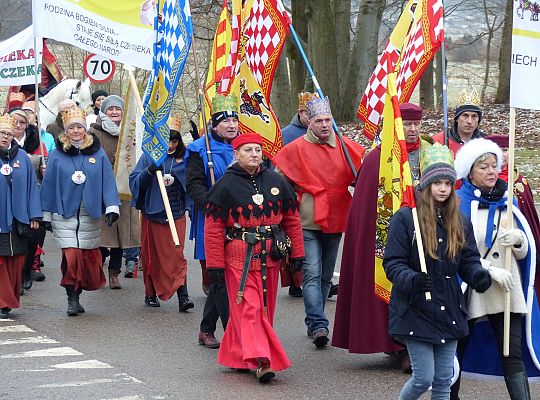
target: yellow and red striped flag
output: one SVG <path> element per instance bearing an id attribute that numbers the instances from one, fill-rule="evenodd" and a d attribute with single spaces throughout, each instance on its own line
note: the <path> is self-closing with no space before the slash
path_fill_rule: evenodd
<path id="1" fill-rule="evenodd" d="M 390 298 L 392 284 L 386 277 L 382 264 L 390 220 L 394 213 L 403 206 L 415 207 L 414 191 L 403 128 L 402 120 L 399 107 L 399 102 L 396 87 L 396 73 L 388 66 L 390 72 L 388 76 L 388 88 L 383 115 L 383 125 L 381 141 L 381 150 L 379 178 L 376 229 L 375 274 L 374 291 L 377 297 L 388 303 Z"/>

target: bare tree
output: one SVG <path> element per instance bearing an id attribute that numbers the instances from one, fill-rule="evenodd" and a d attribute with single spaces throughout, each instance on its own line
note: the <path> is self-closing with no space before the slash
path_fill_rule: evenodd
<path id="1" fill-rule="evenodd" d="M 509 103 L 510 91 L 510 68 L 512 35 L 513 15 L 513 0 L 507 0 L 506 3 L 505 18 L 499 58 L 499 73 L 497 91 L 495 101 L 496 104 Z"/>

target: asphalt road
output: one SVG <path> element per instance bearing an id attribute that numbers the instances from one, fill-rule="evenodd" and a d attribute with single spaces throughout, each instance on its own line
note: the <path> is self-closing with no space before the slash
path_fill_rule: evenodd
<path id="1" fill-rule="evenodd" d="M 179 313 L 176 296 L 158 308 L 149 308 L 144 305 L 143 279 L 121 279 L 122 289 L 113 291 L 107 287 L 94 292 L 85 292 L 80 296 L 87 313 L 76 317 L 66 317 L 66 292 L 59 286 L 60 276 L 59 266 L 60 254 L 52 239 L 48 237 L 44 255 L 46 280 L 34 283 L 33 287 L 22 299 L 22 309 L 14 310 L 12 320 L 0 321 L 0 399 L 56 399 L 83 400 L 106 399 L 131 400 L 154 399 L 282 399 L 286 400 L 309 399 L 395 399 L 408 376 L 401 372 L 399 362 L 384 354 L 356 355 L 333 347 L 317 350 L 306 335 L 302 300 L 288 297 L 286 288 L 279 291 L 275 328 L 292 362 L 292 368 L 277 374 L 275 381 L 268 385 L 258 384 L 253 374 L 240 374 L 216 364 L 217 351 L 198 346 L 197 337 L 205 296 L 201 289 L 200 271 L 196 262 L 189 259 L 189 278 L 190 296 L 195 303 L 195 309 L 187 313 Z M 490 381 L 465 378 L 462 387 L 462 399 L 508 399 L 503 381 Z M 532 398 L 540 399 L 540 383 L 531 383 Z M 333 318 L 335 307 L 335 298 L 328 302 L 328 316 Z M 192 255 L 192 247 L 188 242 L 187 255 Z M 221 337 L 222 331 L 218 329 L 217 336 Z"/>

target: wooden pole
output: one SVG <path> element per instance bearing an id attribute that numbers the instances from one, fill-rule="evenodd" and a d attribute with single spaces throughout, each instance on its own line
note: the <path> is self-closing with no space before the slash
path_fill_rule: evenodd
<path id="1" fill-rule="evenodd" d="M 173 240 L 175 247 L 180 247 L 180 243 L 173 216 L 168 197 L 163 179 L 162 171 L 156 170 L 156 175 L 162 198 L 164 204 L 167 217 Z M 141 115 L 144 113 L 144 108 L 142 100 L 139 93 L 135 78 L 133 74 L 133 67 L 125 65 L 124 69 L 128 71 L 129 81 L 136 100 L 137 106 Z"/>
<path id="2" fill-rule="evenodd" d="M 416 207 L 412 208 L 412 212 L 414 227 L 416 235 L 416 239 L 419 256 L 421 269 L 422 272 L 427 273 L 427 268 L 425 260 L 425 253 L 424 253 L 422 237 Z M 426 301 L 431 301 L 431 292 L 425 292 Z"/>
<path id="3" fill-rule="evenodd" d="M 37 126 L 40 152 L 40 157 L 41 171 L 42 173 L 45 166 L 45 162 L 43 146 L 44 146 L 41 131 L 41 124 L 39 116 L 39 95 L 38 72 L 38 68 L 37 59 L 38 55 L 37 48 L 37 40 L 34 34 L 34 62 L 35 78 L 34 82 L 35 90 L 35 97 L 34 101 L 35 105 L 35 110 L 34 110 L 36 117 Z"/>
<path id="4" fill-rule="evenodd" d="M 507 217 L 503 224 L 506 229 L 513 229 L 513 194 L 514 172 L 515 135 L 515 107 L 510 107 L 510 125 L 509 138 L 508 161 L 508 196 Z M 508 358 L 509 354 L 510 321 L 511 292 L 505 292 L 504 313 L 503 350 L 503 356 Z M 511 273 L 512 267 L 512 247 L 506 247 L 505 269 Z"/>

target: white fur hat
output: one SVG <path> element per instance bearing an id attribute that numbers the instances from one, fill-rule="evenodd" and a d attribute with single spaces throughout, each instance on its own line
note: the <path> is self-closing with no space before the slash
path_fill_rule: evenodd
<path id="1" fill-rule="evenodd" d="M 503 157 L 503 153 L 500 147 L 492 141 L 482 138 L 473 139 L 468 142 L 457 152 L 454 164 L 458 179 L 466 178 L 469 175 L 474 163 L 478 158 L 487 153 L 491 153 L 495 155 L 497 159 L 497 171 L 500 172 L 502 168 Z"/>

